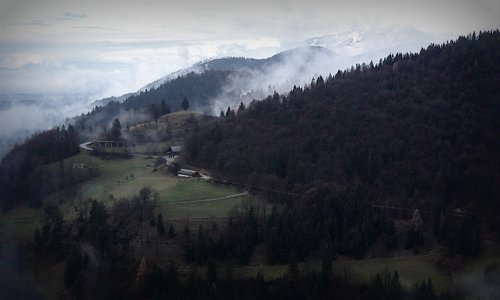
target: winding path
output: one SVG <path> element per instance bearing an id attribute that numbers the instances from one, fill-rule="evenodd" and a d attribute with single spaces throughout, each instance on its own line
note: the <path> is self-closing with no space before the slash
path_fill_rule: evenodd
<path id="1" fill-rule="evenodd" d="M 242 192 L 244 193 L 235 194 L 227 196 L 214 198 L 204 199 L 196 200 L 184 201 L 170 202 L 162 203 L 160 204 L 167 205 L 186 204 L 196 203 L 205 202 L 209 202 L 226 199 L 233 198 L 241 196 L 246 195 L 249 193 L 247 192 Z"/>
<path id="2" fill-rule="evenodd" d="M 81 144 L 80 143 L 79 147 L 86 150 L 91 151 L 93 151 L 93 149 L 89 147 L 89 144 L 93 143 L 91 142 L 86 142 Z"/>

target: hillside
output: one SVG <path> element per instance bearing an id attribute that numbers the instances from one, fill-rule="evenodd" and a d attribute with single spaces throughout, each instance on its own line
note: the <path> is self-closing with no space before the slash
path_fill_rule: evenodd
<path id="1" fill-rule="evenodd" d="M 321 182 L 333 185 L 343 196 L 355 192 L 364 202 L 396 205 L 410 208 L 435 209 L 451 209 L 458 208 L 488 214 L 490 222 L 495 222 L 500 209 L 498 202 L 500 195 L 500 147 L 498 136 L 500 125 L 500 33 L 496 31 L 461 38 L 443 45 L 432 45 L 418 54 L 390 55 L 376 65 L 358 65 L 349 71 L 337 73 L 325 79 L 320 77 L 305 88 L 294 88 L 288 96 L 275 95 L 259 102 L 254 102 L 246 109 L 202 128 L 189 142 L 186 157 L 189 162 L 218 172 L 222 177 L 250 185 L 303 194 Z"/>
<path id="2" fill-rule="evenodd" d="M 196 112 L 180 111 L 160 116 L 157 120 L 138 123 L 130 126 L 124 131 L 123 138 L 128 144 L 131 152 L 149 154 L 165 153 L 168 147 L 182 145 L 186 136 L 187 136 L 202 123 L 211 118 L 213 118 Z"/>
<path id="3" fill-rule="evenodd" d="M 96 107 L 91 113 L 75 118 L 76 126 L 82 136 L 88 139 L 96 135 L 96 129 L 101 132 L 104 127 L 110 127 L 112 119 L 117 118 L 124 124 L 132 124 L 153 119 L 150 105 L 157 105 L 163 100 L 172 111 L 178 111 L 185 96 L 190 103 L 190 110 L 202 112 L 217 116 L 229 106 L 233 108 L 242 103 L 247 104 L 253 100 L 265 98 L 274 92 L 287 93 L 294 85 L 301 86 L 309 82 L 311 78 L 346 69 L 353 65 L 378 60 L 389 53 L 417 51 L 432 42 L 447 40 L 451 35 L 429 34 L 408 26 L 396 26 L 365 30 L 361 29 L 342 33 L 311 38 L 297 44 L 290 45 L 288 49 L 266 58 L 259 59 L 240 57 L 229 57 L 212 59 L 200 62 L 186 68 L 179 70 L 146 85 L 138 91 L 118 97 L 111 97 L 95 102 Z"/>

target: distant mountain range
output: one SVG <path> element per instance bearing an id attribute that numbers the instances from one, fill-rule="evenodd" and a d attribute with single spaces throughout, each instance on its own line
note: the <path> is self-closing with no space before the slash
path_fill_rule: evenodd
<path id="1" fill-rule="evenodd" d="M 358 63 L 376 62 L 390 53 L 416 52 L 432 43 L 441 43 L 454 38 L 453 34 L 435 34 L 424 32 L 410 26 L 395 25 L 390 27 L 355 30 L 317 37 L 313 37 L 294 45 L 293 48 L 280 52 L 268 58 L 260 59 L 237 57 L 218 58 L 200 62 L 162 77 L 146 85 L 138 91 L 117 97 L 111 97 L 96 101 L 96 105 L 103 105 L 111 101 L 117 101 L 122 102 L 131 96 L 147 90 L 157 88 L 163 84 L 176 78 L 193 72 L 198 73 L 210 70 L 217 71 L 227 71 L 240 73 L 236 77 L 238 81 L 227 88 L 234 98 L 235 94 L 246 95 L 256 90 L 266 90 L 270 87 L 277 92 L 284 92 L 289 90 L 295 85 L 303 85 L 309 83 L 312 78 L 321 75 L 325 76 L 338 70 L 344 70 Z M 227 91 L 222 91 L 219 99 L 215 99 L 214 113 L 221 107 L 235 104 L 227 100 Z"/>

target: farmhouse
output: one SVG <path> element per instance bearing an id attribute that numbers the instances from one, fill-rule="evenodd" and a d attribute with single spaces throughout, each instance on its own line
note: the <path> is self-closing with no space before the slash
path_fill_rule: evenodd
<path id="1" fill-rule="evenodd" d="M 187 178 L 196 177 L 200 177 L 200 175 L 198 171 L 186 169 L 181 169 L 177 172 L 177 176 L 180 177 Z"/>
<path id="2" fill-rule="evenodd" d="M 167 150 L 167 156 L 172 157 L 177 155 L 181 152 L 182 148 L 182 146 L 170 146 Z"/>

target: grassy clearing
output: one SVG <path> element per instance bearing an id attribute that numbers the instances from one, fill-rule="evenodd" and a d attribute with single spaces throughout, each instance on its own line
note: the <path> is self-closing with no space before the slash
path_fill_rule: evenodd
<path id="1" fill-rule="evenodd" d="M 155 173 L 151 173 L 146 175 L 129 180 L 124 181 L 123 183 L 118 185 L 113 189 L 110 192 L 115 198 L 126 197 L 139 193 L 140 189 L 144 187 L 149 187 L 153 189 L 160 194 L 164 193 L 166 189 L 167 190 L 174 187 L 177 183 L 176 178 L 168 177 L 164 175 Z"/>
<path id="2" fill-rule="evenodd" d="M 146 165 L 154 163 L 149 159 L 136 157 L 128 159 L 118 159 L 100 160 L 98 167 L 101 175 L 81 185 L 81 195 L 84 199 L 89 198 L 96 199 L 100 201 L 106 201 L 115 189 L 128 181 L 134 180 L 151 172 L 151 168 Z"/>
<path id="3" fill-rule="evenodd" d="M 128 159 L 103 159 L 83 153 L 69 159 L 67 163 L 80 162 L 85 162 L 99 168 L 99 175 L 92 179 L 76 187 L 71 191 L 58 192 L 51 195 L 45 199 L 44 204 L 58 205 L 63 202 L 60 208 L 66 219 L 76 218 L 78 213 L 74 208 L 73 204 L 81 203 L 90 198 L 111 205 L 113 199 L 135 196 L 144 187 L 149 187 L 159 194 L 160 209 L 166 218 L 176 219 L 185 218 L 226 217 L 232 207 L 239 204 L 244 198 L 238 197 L 208 202 L 182 203 L 171 205 L 177 202 L 181 202 L 225 197 L 240 193 L 237 189 L 230 187 L 213 184 L 200 179 L 182 179 L 165 175 L 158 171 L 154 171 L 152 167 L 154 160 L 141 157 L 136 157 Z"/>
<path id="4" fill-rule="evenodd" d="M 32 240 L 34 232 L 37 227 L 40 228 L 43 221 L 43 217 L 42 210 L 33 208 L 23 207 L 17 207 L 6 213 L 0 214 L 0 241 L 1 243 L 18 239 L 25 240 Z"/>
<path id="5" fill-rule="evenodd" d="M 448 282 L 448 278 L 423 257 L 410 255 L 408 256 L 385 258 L 379 258 L 356 260 L 352 260 L 342 259 L 333 261 L 333 270 L 337 277 L 343 278 L 347 275 L 348 279 L 358 282 L 365 282 L 370 283 L 376 274 L 388 272 L 392 275 L 394 271 L 398 271 L 402 285 L 408 289 L 412 289 L 416 283 L 420 283 L 431 278 L 433 283 L 434 288 L 437 293 L 442 293 L 448 290 L 449 286 Z M 270 265 L 263 264 L 259 265 L 239 267 L 236 272 L 240 274 L 244 277 L 255 277 L 259 272 L 267 279 L 273 279 L 285 276 L 288 271 L 288 265 Z M 300 272 L 304 274 L 314 271 L 319 272 L 321 267 L 319 261 L 312 260 L 297 264 Z"/>
<path id="6" fill-rule="evenodd" d="M 476 271 L 483 272 L 486 268 L 491 267 L 495 267 L 495 269 L 500 269 L 500 255 L 495 255 L 497 256 L 487 257 L 482 257 L 477 259 L 471 260 L 466 262 L 462 271 L 463 273 Z"/>
<path id="7" fill-rule="evenodd" d="M 375 258 L 359 260 L 344 260 L 334 261 L 334 272 L 340 276 L 344 276 L 345 273 L 354 275 L 354 279 L 365 282 L 370 282 L 377 273 L 389 272 L 392 276 L 395 270 L 399 273 L 401 284 L 407 288 L 412 289 L 418 282 L 418 284 L 431 278 L 434 288 L 437 293 L 442 293 L 448 290 L 449 286 L 448 278 L 435 267 L 432 262 L 428 261 L 426 257 L 418 255 L 410 256 L 393 257 L 385 258 Z"/>

